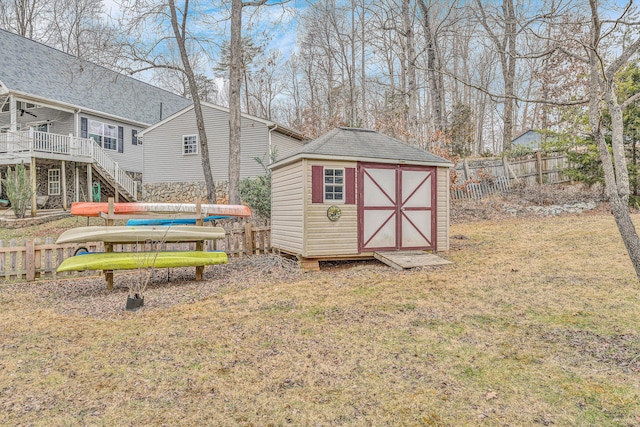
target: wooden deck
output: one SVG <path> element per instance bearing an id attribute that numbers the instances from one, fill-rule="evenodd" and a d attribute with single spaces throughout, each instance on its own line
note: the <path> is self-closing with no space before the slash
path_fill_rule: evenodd
<path id="1" fill-rule="evenodd" d="M 430 266 L 435 266 L 451 264 L 451 262 L 440 257 L 434 254 L 421 251 L 390 251 L 386 252 L 375 252 L 374 257 L 380 261 L 398 270 L 402 270 L 412 268 Z"/>

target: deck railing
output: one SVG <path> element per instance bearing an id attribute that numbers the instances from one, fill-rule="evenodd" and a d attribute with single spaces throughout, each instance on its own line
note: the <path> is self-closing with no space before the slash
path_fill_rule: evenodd
<path id="1" fill-rule="evenodd" d="M 135 199 L 137 196 L 137 182 L 132 179 L 128 174 L 119 167 L 118 163 L 113 160 L 92 138 L 92 156 L 95 162 L 113 178 L 117 181 L 117 183 Z"/>
<path id="2" fill-rule="evenodd" d="M 85 157 L 90 158 L 114 180 L 119 184 L 122 189 L 135 199 L 137 195 L 137 184 L 126 172 L 119 168 L 118 164 L 92 139 L 31 130 L 10 132 L 0 134 L 0 153 L 16 153 L 37 152 Z"/>

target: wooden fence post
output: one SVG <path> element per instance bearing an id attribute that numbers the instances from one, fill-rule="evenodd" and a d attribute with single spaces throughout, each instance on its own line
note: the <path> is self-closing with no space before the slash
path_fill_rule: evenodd
<path id="1" fill-rule="evenodd" d="M 543 169 L 541 152 L 537 150 L 536 155 L 536 163 L 538 174 L 538 182 L 539 184 L 543 184 Z"/>
<path id="2" fill-rule="evenodd" d="M 25 257 L 25 266 L 24 264 L 25 272 L 25 277 L 28 282 L 31 282 L 35 280 L 35 248 L 34 241 L 31 239 L 26 240 L 25 246 L 26 250 Z"/>
<path id="3" fill-rule="evenodd" d="M 253 255 L 253 243 L 252 230 L 252 226 L 250 222 L 246 222 L 245 225 L 245 252 L 247 256 L 249 256 Z"/>
<path id="4" fill-rule="evenodd" d="M 470 172 L 469 165 L 467 160 L 466 157 L 463 161 L 463 164 L 465 176 L 465 180 L 469 180 L 471 175 Z"/>

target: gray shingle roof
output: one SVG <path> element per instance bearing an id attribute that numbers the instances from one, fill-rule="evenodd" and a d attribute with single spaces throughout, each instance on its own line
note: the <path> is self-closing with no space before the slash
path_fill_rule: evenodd
<path id="1" fill-rule="evenodd" d="M 121 74 L 4 30 L 0 30 L 0 81 L 10 90 L 45 98 L 81 108 L 88 109 L 146 124 L 152 124 L 160 120 L 160 109 L 162 104 L 162 116 L 166 117 L 190 104 L 190 100 L 143 82 Z"/>
<path id="2" fill-rule="evenodd" d="M 306 157 L 315 156 L 341 157 L 366 159 L 393 160 L 421 163 L 441 164 L 452 164 L 448 160 L 388 136 L 372 130 L 340 127 L 333 130 L 308 143 L 290 157 L 299 156 Z"/>

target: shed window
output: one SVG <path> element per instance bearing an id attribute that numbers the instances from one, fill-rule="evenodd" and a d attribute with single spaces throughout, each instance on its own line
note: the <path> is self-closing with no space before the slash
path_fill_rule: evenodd
<path id="1" fill-rule="evenodd" d="M 337 201 L 344 201 L 344 169 L 332 169 L 324 168 L 324 200 L 332 202 Z"/>
<path id="2" fill-rule="evenodd" d="M 184 136 L 183 137 L 183 154 L 187 155 L 190 154 L 197 154 L 198 152 L 198 142 L 197 135 L 186 135 Z"/>
<path id="3" fill-rule="evenodd" d="M 61 182 L 60 169 L 48 169 L 48 195 L 60 195 L 61 187 Z"/>
<path id="4" fill-rule="evenodd" d="M 355 168 L 328 168 L 318 165 L 312 166 L 312 203 L 330 203 L 341 202 L 345 204 L 356 204 Z"/>

